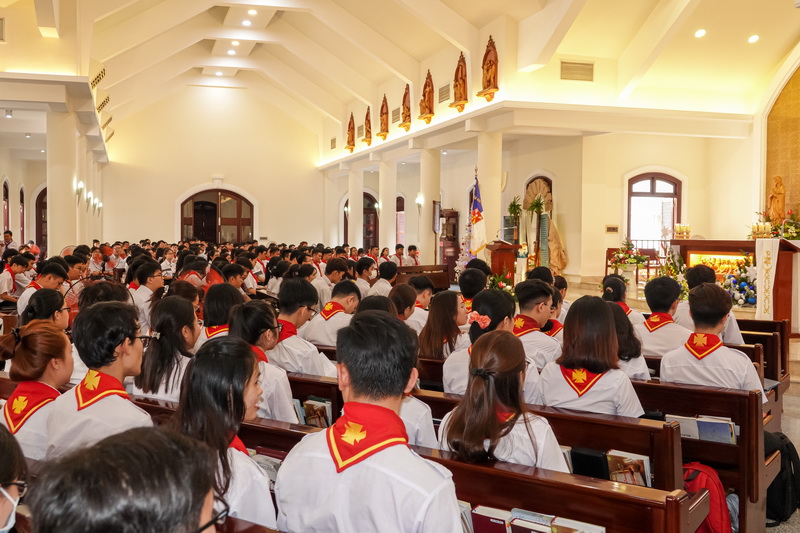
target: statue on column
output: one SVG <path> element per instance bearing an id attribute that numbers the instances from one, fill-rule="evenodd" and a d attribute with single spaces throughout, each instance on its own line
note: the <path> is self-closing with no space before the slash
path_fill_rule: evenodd
<path id="1" fill-rule="evenodd" d="M 492 37 L 490 35 L 486 48 L 482 63 L 482 90 L 477 93 L 477 95 L 485 98 L 489 102 L 493 101 L 494 93 L 499 90 L 498 83 L 498 54 Z"/>
<path id="2" fill-rule="evenodd" d="M 389 112 L 387 99 L 384 93 L 383 99 L 380 110 L 379 118 L 380 124 L 380 131 L 376 134 L 383 140 L 385 140 L 389 133 Z"/>
<path id="3" fill-rule="evenodd" d="M 355 144 L 355 132 L 354 117 L 352 112 L 351 112 L 349 121 L 347 129 L 347 143 L 345 149 L 349 150 L 351 154 L 354 150 Z"/>
<path id="4" fill-rule="evenodd" d="M 455 108 L 460 112 L 462 112 L 466 103 L 468 103 L 467 74 L 467 69 L 465 57 L 462 51 L 458 61 L 454 76 L 453 89 L 453 102 L 448 106 Z"/>
<path id="5" fill-rule="evenodd" d="M 420 114 L 418 118 L 425 121 L 427 125 L 430 123 L 431 119 L 434 115 L 434 87 L 430 70 L 428 70 L 425 82 L 423 86 L 422 97 L 420 101 Z"/>
<path id="6" fill-rule="evenodd" d="M 364 137 L 361 141 L 367 144 L 367 146 L 371 146 L 372 137 L 371 118 L 371 109 L 368 105 L 366 113 L 364 127 Z"/>
<path id="7" fill-rule="evenodd" d="M 398 127 L 404 128 L 407 133 L 410 129 L 411 123 L 411 112 L 410 89 L 410 85 L 406 84 L 402 102 L 402 120 Z"/>
<path id="8" fill-rule="evenodd" d="M 770 221 L 774 223 L 780 223 L 786 218 L 785 199 L 785 189 L 781 176 L 775 176 L 774 183 L 769 195 L 767 205 L 767 214 Z"/>

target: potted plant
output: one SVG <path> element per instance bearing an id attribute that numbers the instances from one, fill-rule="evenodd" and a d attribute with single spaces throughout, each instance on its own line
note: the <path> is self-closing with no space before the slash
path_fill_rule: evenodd
<path id="1" fill-rule="evenodd" d="M 509 204 L 507 209 L 509 217 L 514 225 L 513 239 L 515 244 L 519 244 L 519 228 L 520 218 L 523 212 L 521 202 L 520 204 L 521 196 L 515 196 Z"/>

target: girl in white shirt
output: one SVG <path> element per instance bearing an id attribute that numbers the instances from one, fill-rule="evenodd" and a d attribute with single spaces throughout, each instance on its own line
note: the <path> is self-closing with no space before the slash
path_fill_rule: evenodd
<path id="1" fill-rule="evenodd" d="M 268 477 L 252 459 L 237 433 L 242 422 L 257 419 L 259 399 L 262 393 L 259 383 L 260 367 L 250 345 L 240 338 L 227 336 L 212 339 L 199 350 L 188 365 L 181 390 L 180 404 L 173 418 L 172 425 L 177 431 L 205 442 L 219 459 L 215 486 L 216 494 L 226 500 L 230 507 L 230 515 L 270 528 L 276 528 L 276 518 Z"/>
<path id="2" fill-rule="evenodd" d="M 614 302 L 608 302 L 608 305 L 611 310 L 613 315 L 618 344 L 618 350 L 619 368 L 631 379 L 648 380 L 650 377 L 649 370 L 642 352 L 640 340 L 636 334 L 632 325 L 622 308 Z"/>
<path id="3" fill-rule="evenodd" d="M 627 286 L 624 280 L 619 275 L 611 274 L 604 279 L 603 286 L 603 292 L 602 296 L 603 300 L 614 302 L 622 308 L 633 326 L 645 322 L 644 316 L 638 311 L 631 309 L 626 302 L 626 296 Z"/>
<path id="4" fill-rule="evenodd" d="M 190 351 L 200 334 L 200 326 L 192 303 L 182 297 L 168 296 L 156 302 L 152 314 L 151 338 L 143 357 L 141 373 L 134 378 L 134 395 L 177 402 L 180 395 L 180 387 L 186 367 L 192 355 Z"/>
<path id="5" fill-rule="evenodd" d="M 457 407 L 443 418 L 440 428 L 439 445 L 441 449 L 454 451 L 462 460 L 472 463 L 500 460 L 565 472 L 568 470 L 563 454 L 547 420 L 529 412 L 523 400 L 522 385 L 527 364 L 524 349 L 520 340 L 509 331 L 495 330 L 480 337 L 474 344 L 470 354 L 469 377 L 466 393 Z"/>
<path id="6" fill-rule="evenodd" d="M 467 316 L 466 309 L 463 299 L 455 292 L 449 290 L 440 292 L 433 296 L 430 302 L 427 321 L 419 336 L 419 356 L 423 358 L 445 360 L 450 353 L 468 348 L 469 344 L 469 338 L 467 334 L 462 332 L 460 328 L 467 323 Z"/>

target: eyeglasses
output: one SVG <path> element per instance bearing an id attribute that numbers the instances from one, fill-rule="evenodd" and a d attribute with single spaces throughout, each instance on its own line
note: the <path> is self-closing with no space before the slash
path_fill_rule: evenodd
<path id="1" fill-rule="evenodd" d="M 18 489 L 19 498 L 21 499 L 27 491 L 28 486 L 27 482 L 21 481 L 6 483 L 1 486 L 5 487 L 16 486 Z"/>
<path id="2" fill-rule="evenodd" d="M 148 335 L 143 335 L 141 336 L 137 336 L 134 338 L 141 340 L 144 349 L 145 348 L 146 349 L 149 345 L 152 338 L 152 336 Z"/>
<path id="3" fill-rule="evenodd" d="M 279 322 L 278 322 L 275 327 L 269 329 L 272 329 L 277 330 L 278 334 L 280 334 L 281 333 L 283 328 L 283 324 Z"/>
<path id="4" fill-rule="evenodd" d="M 230 510 L 229 504 L 223 499 L 216 496 L 214 498 L 215 503 L 221 504 L 222 510 L 215 514 L 210 521 L 204 524 L 197 529 L 196 533 L 201 533 L 212 526 L 224 524 Z"/>
<path id="5" fill-rule="evenodd" d="M 197 319 L 196 324 L 201 327 L 204 325 L 204 321 L 201 319 Z"/>
<path id="6" fill-rule="evenodd" d="M 310 319 L 317 315 L 319 313 L 311 306 L 305 306 L 309 311 L 311 314 Z"/>
<path id="7" fill-rule="evenodd" d="M 59 311 L 66 312 L 64 311 L 68 312 L 70 311 L 70 307 L 64 307 L 58 310 L 61 310 Z"/>

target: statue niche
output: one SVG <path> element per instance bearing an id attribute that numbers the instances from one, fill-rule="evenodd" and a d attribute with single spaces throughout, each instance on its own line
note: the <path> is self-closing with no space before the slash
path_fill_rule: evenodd
<path id="1" fill-rule="evenodd" d="M 355 147 L 355 132 L 354 117 L 352 112 L 351 112 L 349 121 L 347 129 L 347 143 L 345 149 L 349 150 L 351 154 Z"/>
<path id="2" fill-rule="evenodd" d="M 449 104 L 449 107 L 456 108 L 458 112 L 462 112 L 466 103 L 468 103 L 467 72 L 466 60 L 464 54 L 462 52 L 458 61 L 454 76 L 453 87 L 453 102 Z"/>
<path id="3" fill-rule="evenodd" d="M 499 90 L 498 85 L 498 56 L 494 41 L 490 35 L 486 48 L 482 63 L 482 90 L 477 93 L 477 96 L 484 97 L 488 103 L 493 100 L 494 94 Z"/>
<path id="4" fill-rule="evenodd" d="M 434 115 L 434 87 L 430 70 L 428 70 L 425 82 L 423 86 L 422 97 L 420 101 L 420 114 L 418 118 L 425 121 L 426 125 L 430 123 L 431 119 Z"/>
<path id="5" fill-rule="evenodd" d="M 362 138 L 362 142 L 366 143 L 368 147 L 371 146 L 372 138 L 371 115 L 371 109 L 369 105 L 367 108 L 364 125 L 364 138 Z"/>
<path id="6" fill-rule="evenodd" d="M 402 118 L 399 127 L 404 128 L 407 133 L 410 129 L 411 123 L 411 112 L 410 89 L 410 85 L 407 83 L 404 93 L 402 101 Z"/>
<path id="7" fill-rule="evenodd" d="M 383 100 L 381 106 L 379 115 L 380 129 L 377 135 L 383 140 L 385 140 L 389 133 L 389 111 L 387 99 L 384 93 Z"/>

